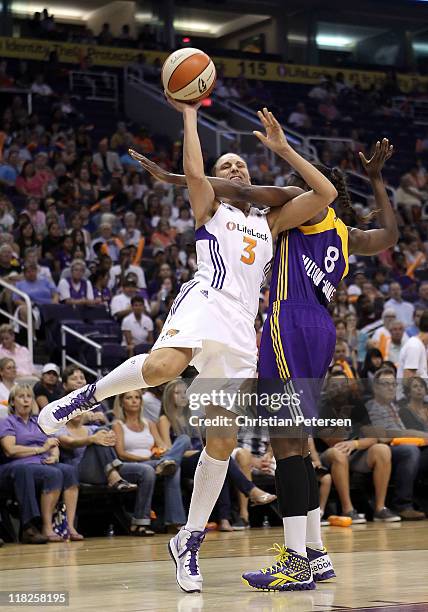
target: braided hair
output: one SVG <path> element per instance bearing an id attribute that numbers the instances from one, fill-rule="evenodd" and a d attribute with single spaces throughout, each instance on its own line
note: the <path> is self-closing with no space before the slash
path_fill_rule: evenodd
<path id="1" fill-rule="evenodd" d="M 377 211 L 375 211 L 363 216 L 358 214 L 353 207 L 351 198 L 349 193 L 345 174 L 337 167 L 331 168 L 319 163 L 313 163 L 313 166 L 329 180 L 337 190 L 338 194 L 336 201 L 342 210 L 351 214 L 357 221 L 364 222 L 368 221 L 375 215 Z M 307 185 L 304 181 L 301 176 L 296 173 L 292 173 L 287 184 L 297 186 L 308 189 Z"/>

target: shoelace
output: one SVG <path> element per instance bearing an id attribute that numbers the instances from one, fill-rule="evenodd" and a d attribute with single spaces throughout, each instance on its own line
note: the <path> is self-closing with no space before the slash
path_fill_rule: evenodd
<path id="1" fill-rule="evenodd" d="M 269 552 L 272 551 L 276 554 L 275 559 L 275 563 L 268 567 L 261 570 L 264 574 L 269 572 L 272 573 L 278 571 L 287 561 L 290 554 L 286 549 L 285 545 L 280 545 L 277 543 L 275 543 L 272 548 L 268 549 Z"/>
<path id="2" fill-rule="evenodd" d="M 186 544 L 186 549 L 182 554 L 190 553 L 188 563 L 185 564 L 185 567 L 188 568 L 189 573 L 194 576 L 200 574 L 199 570 L 198 561 L 198 556 L 199 550 L 206 533 L 206 529 L 197 536 L 191 535 Z"/>
<path id="3" fill-rule="evenodd" d="M 94 395 L 96 388 L 96 384 L 92 383 L 88 388 L 77 395 L 71 400 L 69 405 L 62 406 L 53 412 L 53 416 L 58 420 L 62 418 L 74 416 L 93 407 L 97 403 L 94 397 Z"/>

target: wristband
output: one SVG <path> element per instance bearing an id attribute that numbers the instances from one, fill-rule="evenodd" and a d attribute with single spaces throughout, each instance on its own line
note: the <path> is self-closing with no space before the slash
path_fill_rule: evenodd
<path id="1" fill-rule="evenodd" d="M 356 450 L 357 449 L 358 449 L 360 445 L 359 442 L 359 440 L 354 440 Z"/>

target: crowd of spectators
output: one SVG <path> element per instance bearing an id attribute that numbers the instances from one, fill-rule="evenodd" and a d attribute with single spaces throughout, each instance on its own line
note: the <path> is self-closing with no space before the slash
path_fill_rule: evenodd
<path id="1" fill-rule="evenodd" d="M 155 50 L 164 49 L 165 47 L 161 28 L 147 24 L 140 28 L 138 32 L 132 32 L 130 25 L 124 24 L 120 29 L 120 33 L 116 36 L 112 33 L 110 23 L 104 23 L 99 32 L 93 32 L 87 25 L 75 26 L 55 21 L 55 15 L 51 13 L 46 8 L 41 12 L 35 12 L 31 19 L 21 25 L 23 31 L 29 37 L 39 39 L 86 44 L 96 44 L 106 46 L 112 46 Z"/>
<path id="2" fill-rule="evenodd" d="M 181 171 L 181 142 L 172 143 L 153 134 L 149 128 L 120 122 L 100 139 L 66 93 L 59 97 L 37 92 L 43 99 L 44 119 L 36 112 L 29 114 L 20 97 L 13 99 L 1 116 L 0 205 L 0 278 L 30 297 L 36 337 L 44 363 L 55 358 L 44 340 L 43 305 L 65 304 L 76 309 L 105 307 L 106 316 L 121 327 L 122 344 L 130 356 L 143 344 L 146 351 L 158 335 L 180 286 L 191 278 L 196 268 L 194 224 L 186 190 L 154 180 L 126 152 L 131 145 L 170 171 Z M 337 327 L 337 346 L 323 401 L 322 410 L 349 410 L 358 426 L 349 431 L 321 432 L 313 447 L 313 461 L 319 470 L 323 509 L 327 516 L 331 483 L 335 485 L 343 513 L 362 523 L 368 508 L 353 508 L 349 473 L 372 473 L 375 490 L 372 511 L 376 521 L 416 520 L 426 516 L 418 507 L 413 487 L 427 472 L 426 446 L 418 446 L 428 435 L 428 412 L 426 403 L 428 326 L 427 224 L 408 217 L 399 201 L 400 240 L 397 246 L 373 258 L 350 258 L 350 274 L 339 287 L 330 311 Z M 25 345 L 26 333 L 4 320 L 0 328 L 0 438 L 5 465 L 0 467 L 0 488 L 13 488 L 20 507 L 24 542 L 57 541 L 58 533 L 52 531 L 53 514 L 60 498 L 65 502 L 69 536 L 73 541 L 83 538 L 74 527 L 79 481 L 135 493 L 129 531 L 138 536 L 151 536 L 152 497 L 157 478 L 163 479 L 162 522 L 174 528 L 185 521 L 185 505 L 180 492 L 180 477 L 191 478 L 202 443 L 201 433 L 189 429 L 183 383 L 175 381 L 163 391 L 126 394 L 87 417 L 75 419 L 55 438 L 46 438 L 36 427 L 35 415 L 46 403 L 86 384 L 84 372 L 74 365 L 60 372 L 58 363 L 34 364 Z M 251 478 L 261 475 L 273 492 L 274 463 L 266 440 L 257 432 L 243 432 L 216 513 L 221 529 L 242 529 L 249 523 L 248 500 L 268 504 L 274 497 L 254 486 Z M 284 185 L 290 170 L 285 164 L 273 164 L 259 145 L 246 159 L 252 176 L 260 183 Z M 1 307 L 24 322 L 29 314 L 24 300 L 13 288 L 0 290 Z M 299 130 L 310 129 L 312 121 L 302 101 L 289 119 Z M 262 288 L 256 327 L 259 336 L 267 313 L 268 287 Z M 218 96 L 244 91 L 246 81 L 220 81 Z M 344 218 L 367 228 L 377 221 L 344 210 Z M 237 515 L 232 516 L 231 489 L 238 491 Z M 256 82 L 247 95 L 266 99 Z M 386 502 L 389 481 L 394 483 L 394 497 Z M 326 87 L 323 83 L 311 91 L 319 97 Z M 399 444 L 399 437 L 409 432 L 410 443 Z M 418 165 L 419 179 L 425 171 Z M 36 496 L 42 482 L 42 496 Z"/>

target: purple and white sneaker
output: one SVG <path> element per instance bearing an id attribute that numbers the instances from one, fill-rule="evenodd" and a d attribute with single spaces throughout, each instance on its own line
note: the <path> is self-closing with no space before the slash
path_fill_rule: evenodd
<path id="1" fill-rule="evenodd" d="M 306 550 L 312 571 L 314 582 L 320 582 L 325 581 L 336 577 L 332 562 L 325 547 L 321 550 L 314 549 L 307 547 Z"/>
<path id="2" fill-rule="evenodd" d="M 95 398 L 96 384 L 94 383 L 72 392 L 66 396 L 48 404 L 41 411 L 38 416 L 38 425 L 47 436 L 56 433 L 66 422 L 81 414 L 93 410 L 99 403 Z"/>
<path id="3" fill-rule="evenodd" d="M 199 549 L 205 537 L 207 530 L 190 532 L 183 527 L 175 537 L 171 539 L 168 545 L 169 553 L 176 566 L 176 580 L 179 587 L 186 593 L 196 593 L 201 592 L 203 579 L 199 567 Z"/>

